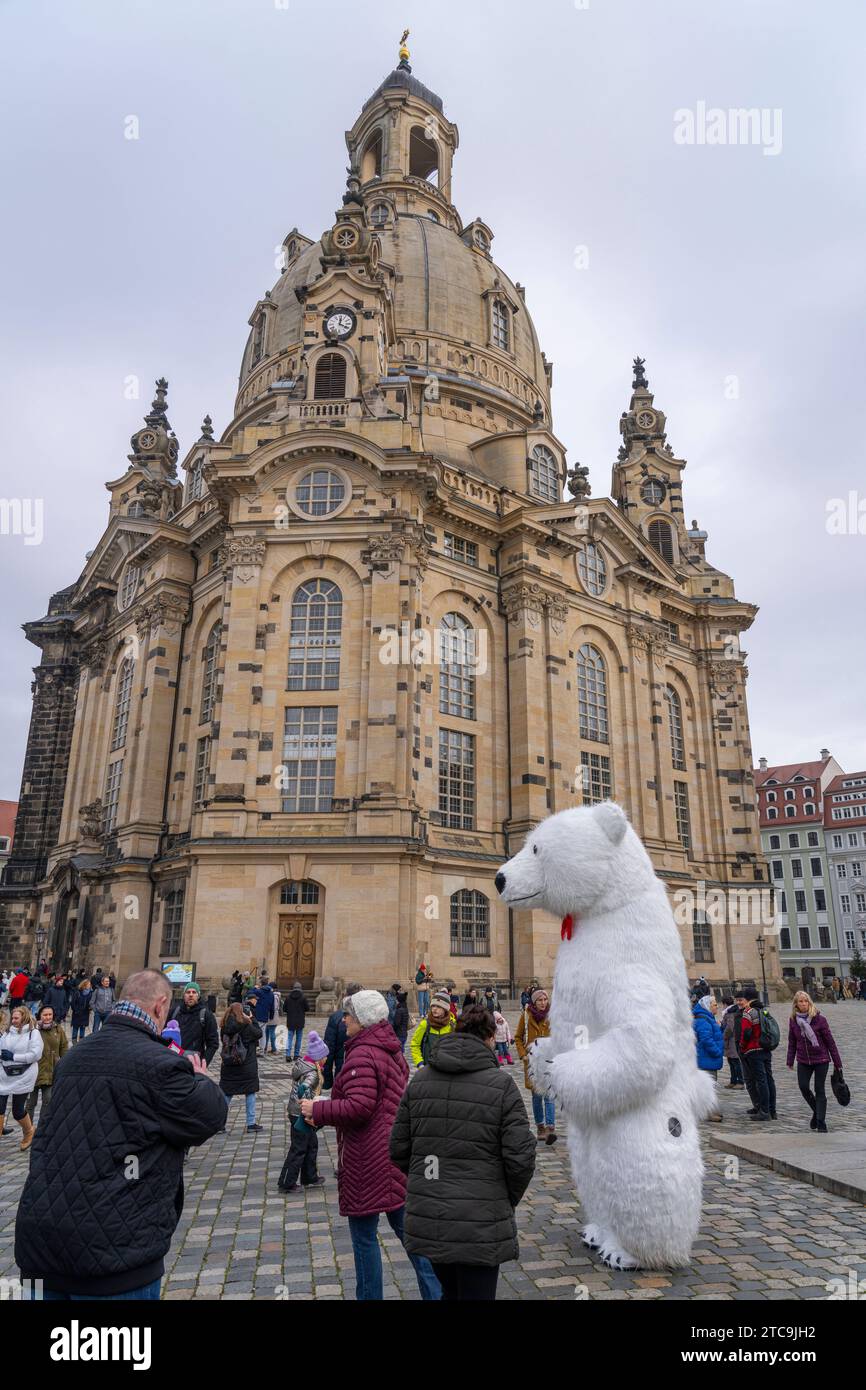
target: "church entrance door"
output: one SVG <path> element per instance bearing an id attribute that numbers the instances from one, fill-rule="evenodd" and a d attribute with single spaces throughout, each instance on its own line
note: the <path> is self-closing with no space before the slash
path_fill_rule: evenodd
<path id="1" fill-rule="evenodd" d="M 277 964 L 277 984 L 281 991 L 289 990 L 296 980 L 306 989 L 312 989 L 314 983 L 316 954 L 317 918 L 281 916 L 279 920 L 279 940 Z"/>

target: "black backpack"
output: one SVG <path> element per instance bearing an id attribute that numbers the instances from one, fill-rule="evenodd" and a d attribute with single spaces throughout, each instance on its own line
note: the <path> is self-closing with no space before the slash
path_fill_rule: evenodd
<path id="1" fill-rule="evenodd" d="M 247 1047 L 242 1040 L 239 1033 L 229 1035 L 224 1033 L 221 1048 L 221 1057 L 223 1064 L 230 1066 L 243 1065 L 247 1055 Z"/>

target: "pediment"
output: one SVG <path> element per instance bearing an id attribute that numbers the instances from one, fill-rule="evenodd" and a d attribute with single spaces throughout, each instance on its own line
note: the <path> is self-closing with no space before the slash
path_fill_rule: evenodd
<path id="1" fill-rule="evenodd" d="M 144 517 L 114 516 L 101 539 L 89 556 L 75 593 L 75 607 L 81 607 L 92 592 L 107 583 L 115 585 L 124 562 L 160 530 L 161 523 L 155 519 Z"/>

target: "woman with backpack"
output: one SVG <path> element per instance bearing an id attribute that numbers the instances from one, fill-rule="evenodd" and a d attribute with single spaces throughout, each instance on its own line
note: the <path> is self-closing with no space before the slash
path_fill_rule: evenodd
<path id="1" fill-rule="evenodd" d="M 835 1069 L 841 1076 L 842 1066 L 841 1058 L 827 1020 L 804 990 L 794 994 L 788 1031 L 787 1066 L 792 1069 L 796 1058 L 798 1087 L 812 1112 L 810 1128 L 821 1133 L 827 1133 L 825 1084 L 831 1058 Z M 814 1093 L 810 1087 L 814 1077 Z"/>
<path id="2" fill-rule="evenodd" d="M 753 994 L 741 1019 L 740 1051 L 750 1095 L 754 1098 L 755 1104 L 747 1113 L 750 1120 L 764 1122 L 776 1119 L 776 1088 L 772 1070 L 772 1052 L 779 1042 L 780 1032 L 778 1024 L 766 1006 Z"/>
<path id="3" fill-rule="evenodd" d="M 528 1055 L 533 1042 L 550 1036 L 550 999 L 547 991 L 537 987 L 531 991 L 528 1003 L 520 1017 L 514 1036 L 514 1042 L 519 1056 L 524 1062 L 525 1088 L 532 1093 L 532 1107 L 537 1130 L 537 1141 L 552 1145 L 557 1139 L 555 1128 L 555 1101 L 534 1092 L 530 1076 Z"/>
<path id="4" fill-rule="evenodd" d="M 244 1004 L 235 1002 L 228 1006 L 222 1019 L 220 1037 L 220 1053 L 221 1059 L 220 1088 L 228 1103 L 233 1096 L 243 1095 L 245 1099 L 247 1133 L 259 1132 L 262 1128 L 256 1121 L 256 1095 L 260 1088 L 256 1049 L 263 1032 L 253 1015 L 254 1000 L 250 999 Z"/>

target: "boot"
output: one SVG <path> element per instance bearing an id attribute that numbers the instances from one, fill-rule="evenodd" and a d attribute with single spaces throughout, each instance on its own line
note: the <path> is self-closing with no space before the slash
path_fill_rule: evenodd
<path id="1" fill-rule="evenodd" d="M 543 1142 L 546 1140 L 546 1126 L 540 1123 L 537 1127 L 537 1142 Z"/>
<path id="2" fill-rule="evenodd" d="M 558 1138 L 554 1126 L 548 1126 L 546 1134 L 545 1143 L 549 1146 L 556 1143 Z"/>
<path id="3" fill-rule="evenodd" d="M 20 1122 L 22 1133 L 22 1140 L 20 1146 L 20 1150 L 28 1150 L 32 1143 L 35 1131 L 33 1122 L 30 1116 L 26 1114 Z"/>
<path id="4" fill-rule="evenodd" d="M 0 1115 L 0 1137 L 2 1137 L 5 1125 L 5 1113 Z"/>

